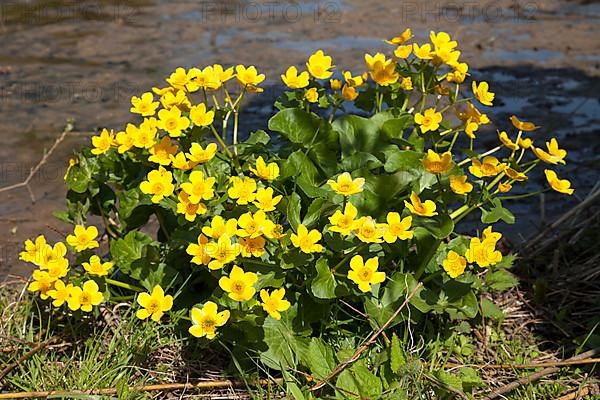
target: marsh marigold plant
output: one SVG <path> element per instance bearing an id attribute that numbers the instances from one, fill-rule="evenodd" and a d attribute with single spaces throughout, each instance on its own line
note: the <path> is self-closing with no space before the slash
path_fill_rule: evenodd
<path id="1" fill-rule="evenodd" d="M 26 242 L 20 258 L 37 266 L 28 289 L 66 314 L 94 313 L 101 304 L 128 299 L 141 324 L 163 323 L 169 319 L 183 324 L 191 340 L 233 342 L 272 368 L 313 368 L 304 351 L 320 346 L 327 337 L 345 334 L 360 337 L 384 324 L 413 290 L 409 305 L 397 318 L 423 324 L 426 315 L 454 323 L 476 320 L 482 311 L 496 308 L 485 295 L 516 283 L 509 271 L 512 256 L 500 252 L 501 235 L 492 224 L 515 221 L 506 204 L 526 192 L 530 170 L 543 163 L 548 189 L 570 195 L 574 190 L 559 167 L 566 163 L 566 152 L 555 138 L 546 138 L 537 125 L 513 116 L 498 133 L 491 132 L 492 122 L 486 113 L 496 100 L 492 85 L 478 77 L 472 79 L 457 45 L 446 32 L 432 33 L 428 43 L 415 43 L 409 29 L 390 40 L 390 52 L 364 55 L 364 67 L 354 72 L 337 65 L 331 56 L 318 49 L 304 64 L 281 70 L 281 82 L 288 90 L 275 102 L 278 112 L 268 120 L 268 131 L 241 132 L 239 122 L 247 96 L 261 96 L 266 78 L 255 66 L 208 66 L 175 70 L 163 84 L 131 98 L 131 122 L 125 126 L 104 129 L 71 161 L 65 180 L 69 190 L 66 210 L 57 215 L 74 226 L 64 242 L 50 243 L 43 235 Z M 461 228 L 460 221 L 472 214 L 481 220 L 480 230 Z M 497 145 L 486 149 L 478 140 L 483 137 Z M 99 216 L 97 228 L 91 224 L 90 215 Z"/>

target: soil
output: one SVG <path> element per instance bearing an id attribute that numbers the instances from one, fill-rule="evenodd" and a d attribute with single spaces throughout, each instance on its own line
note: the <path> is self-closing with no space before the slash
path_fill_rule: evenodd
<path id="1" fill-rule="evenodd" d="M 93 132 L 102 127 L 118 129 L 131 119 L 128 99 L 155 86 L 164 86 L 163 78 L 178 66 L 188 67 L 215 63 L 256 65 L 267 77 L 266 92 L 250 101 L 242 127 L 246 132 L 264 127 L 272 110 L 272 100 L 281 91 L 279 76 L 288 65 L 302 65 L 309 54 L 320 47 L 335 58 L 335 64 L 356 72 L 363 70 L 363 52 L 391 51 L 383 41 L 410 26 L 419 41 L 425 40 L 430 30 L 446 30 L 456 39 L 473 75 L 489 81 L 497 95 L 496 106 L 487 112 L 498 123 L 489 130 L 490 143 L 495 140 L 495 129 L 505 127 L 508 115 L 515 114 L 544 126 L 534 134 L 541 139 L 554 134 L 569 152 L 569 163 L 562 174 L 572 180 L 577 193 L 569 199 L 552 193 L 545 196 L 542 207 L 537 201 L 520 201 L 516 210 L 518 225 L 504 227 L 514 242 L 529 235 L 537 227 L 571 205 L 578 203 L 598 181 L 600 114 L 599 92 L 600 86 L 600 3 L 592 1 L 437 1 L 415 2 L 391 0 L 368 1 L 360 0 L 305 2 L 207 2 L 160 0 L 100 0 L 92 1 L 44 0 L 14 0 L 0 5 L 0 187 L 21 182 L 59 135 L 68 119 L 74 118 L 77 132 Z M 23 241 L 42 232 L 55 241 L 69 228 L 52 218 L 52 211 L 63 208 L 65 189 L 62 179 L 70 153 L 89 141 L 89 134 L 71 135 L 33 179 L 31 187 L 37 202 L 33 203 L 27 190 L 22 188 L 0 193 L 0 280 L 10 274 L 28 274 L 30 268 L 16 259 Z"/>

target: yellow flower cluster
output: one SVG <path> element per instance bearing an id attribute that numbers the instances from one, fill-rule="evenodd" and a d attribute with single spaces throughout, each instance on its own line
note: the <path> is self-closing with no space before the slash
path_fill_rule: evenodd
<path id="1" fill-rule="evenodd" d="M 451 278 L 456 278 L 463 274 L 468 263 L 477 265 L 482 268 L 488 267 L 499 263 L 502 259 L 502 254 L 496 248 L 498 242 L 502 236 L 500 233 L 491 231 L 493 227 L 489 226 L 482 232 L 482 238 L 471 238 L 469 246 L 464 256 L 459 254 L 451 249 L 442 263 L 443 268 Z"/>

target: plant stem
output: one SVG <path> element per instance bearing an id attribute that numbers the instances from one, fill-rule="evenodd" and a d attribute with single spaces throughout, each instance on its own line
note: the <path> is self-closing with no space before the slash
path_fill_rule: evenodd
<path id="1" fill-rule="evenodd" d="M 142 288 L 134 285 L 132 285 L 119 281 L 108 278 L 106 278 L 105 281 L 108 284 L 119 287 L 131 290 L 137 292 L 143 292 L 146 290 Z"/>
<path id="2" fill-rule="evenodd" d="M 228 148 L 226 144 L 216 130 L 212 124 L 211 123 L 210 127 L 215 137 L 227 155 L 232 159 L 234 158 L 234 156 Z"/>

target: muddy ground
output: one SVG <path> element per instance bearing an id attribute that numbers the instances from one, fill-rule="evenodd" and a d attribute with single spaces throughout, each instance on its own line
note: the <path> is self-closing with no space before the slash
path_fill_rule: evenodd
<path id="1" fill-rule="evenodd" d="M 104 127 L 119 129 L 129 120 L 129 97 L 163 84 L 163 78 L 178 66 L 189 67 L 214 63 L 255 65 L 267 75 L 269 90 L 249 103 L 242 127 L 246 132 L 263 127 L 272 111 L 272 100 L 280 90 L 278 75 L 290 64 L 301 65 L 313 50 L 321 48 L 334 57 L 336 65 L 355 71 L 363 70 L 363 52 L 391 51 L 381 40 L 411 27 L 419 40 L 424 40 L 430 30 L 446 30 L 459 41 L 459 46 L 474 75 L 490 82 L 497 96 L 496 106 L 488 112 L 502 129 L 513 112 L 544 127 L 534 134 L 540 138 L 557 134 L 571 161 L 562 174 L 572 179 L 577 193 L 569 199 L 550 192 L 540 200 L 520 201 L 515 209 L 519 223 L 513 227 L 502 227 L 515 243 L 585 196 L 598 179 L 600 119 L 600 3 L 591 1 L 439 1 L 357 0 L 305 2 L 276 1 L 268 2 L 141 0 L 118 1 L 14 0 L 0 3 L 0 187 L 21 182 L 61 132 L 67 119 L 74 118 L 79 135 L 70 136 L 31 182 L 36 203 L 24 188 L 0 193 L 0 280 L 9 273 L 26 274 L 30 269 L 16 259 L 22 241 L 42 232 L 56 241 L 66 227 L 52 218 L 52 211 L 62 207 L 65 190 L 62 180 L 69 154 L 90 139 L 85 133 Z M 495 126 L 489 130 L 489 143 L 495 142 Z"/>

